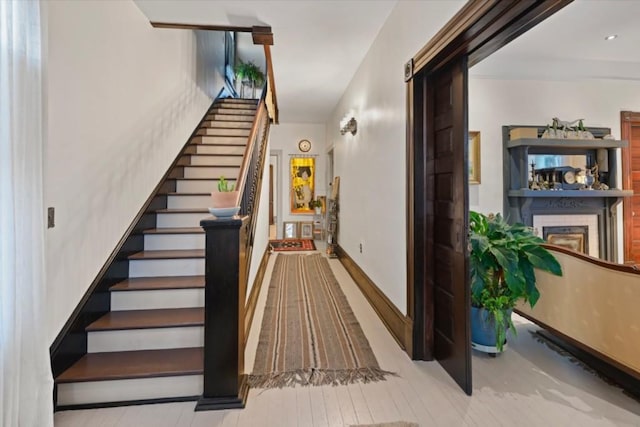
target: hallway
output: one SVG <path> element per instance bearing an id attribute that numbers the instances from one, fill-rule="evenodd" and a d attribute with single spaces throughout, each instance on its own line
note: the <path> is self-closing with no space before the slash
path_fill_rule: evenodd
<path id="1" fill-rule="evenodd" d="M 343 386 L 301 387 L 250 391 L 247 407 L 243 410 L 193 412 L 194 402 L 188 402 L 60 412 L 55 414 L 55 426 L 60 427 L 83 426 L 152 426 L 156 427 L 189 426 L 343 426 L 404 420 L 416 422 L 424 426 L 640 426 L 640 404 L 579 366 L 535 340 L 529 332 L 537 327 L 519 317 L 513 316 L 519 332 L 517 338 L 510 339 L 508 351 L 494 359 L 480 353 L 473 354 L 474 391 L 471 397 L 466 396 L 436 362 L 412 362 L 394 341 L 349 275 L 337 259 L 330 259 L 329 263 L 366 335 L 382 369 L 393 371 L 399 375 L 382 382 Z M 251 372 L 270 278 L 276 256 L 275 252 L 270 258 L 247 345 L 246 358 L 246 372 Z"/>

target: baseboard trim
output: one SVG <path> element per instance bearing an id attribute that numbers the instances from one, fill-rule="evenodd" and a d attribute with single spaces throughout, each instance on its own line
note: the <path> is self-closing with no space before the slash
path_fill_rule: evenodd
<path id="1" fill-rule="evenodd" d="M 124 406 L 131 406 L 155 404 L 181 402 L 196 401 L 202 397 L 196 394 L 196 396 L 192 396 L 169 398 L 145 399 L 139 400 L 96 403 L 84 404 L 64 405 L 56 406 L 53 412 L 71 410 L 80 410 L 91 409 L 108 408 Z"/>
<path id="2" fill-rule="evenodd" d="M 336 251 L 339 259 L 342 264 L 363 293 L 385 326 L 400 346 L 411 356 L 412 352 L 412 335 L 413 323 L 411 319 L 400 312 L 398 309 L 380 289 L 357 264 L 339 244 Z"/>
<path id="3" fill-rule="evenodd" d="M 249 335 L 254 317 L 258 299 L 266 271 L 266 269 L 270 255 L 267 244 L 265 248 L 250 294 L 245 307 L 245 346 Z"/>

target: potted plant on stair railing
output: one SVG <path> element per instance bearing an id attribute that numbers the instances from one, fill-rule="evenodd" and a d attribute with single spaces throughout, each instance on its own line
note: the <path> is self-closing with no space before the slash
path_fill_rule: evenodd
<path id="1" fill-rule="evenodd" d="M 511 319 L 512 310 L 519 301 L 523 301 L 533 307 L 541 296 L 536 286 L 535 268 L 562 276 L 561 266 L 553 255 L 541 245 L 544 241 L 535 235 L 532 229 L 522 224 L 507 224 L 500 214 L 487 216 L 483 214 L 470 211 L 470 247 L 471 325 L 472 347 L 493 354 L 502 352 L 506 341 L 506 333 L 509 328 L 515 336 L 516 331 Z"/>
<path id="2" fill-rule="evenodd" d="M 263 84 L 265 77 L 263 72 L 256 64 L 251 61 L 244 62 L 240 60 L 236 65 L 234 70 L 237 78 L 241 81 L 241 97 L 244 98 L 244 91 L 245 85 L 249 86 L 252 90 L 252 98 L 255 98 L 256 86 L 259 86 Z"/>
<path id="3" fill-rule="evenodd" d="M 219 218 L 227 218 L 232 217 L 238 213 L 240 208 L 238 198 L 240 193 L 234 188 L 234 184 L 229 184 L 229 183 L 224 176 L 220 176 L 217 185 L 217 191 L 213 191 L 211 194 L 213 208 L 208 208 L 211 214 Z"/>

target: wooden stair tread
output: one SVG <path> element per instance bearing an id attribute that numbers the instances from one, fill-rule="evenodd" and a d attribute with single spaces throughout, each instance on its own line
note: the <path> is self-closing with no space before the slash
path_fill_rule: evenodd
<path id="1" fill-rule="evenodd" d="M 211 120 L 205 120 L 205 123 L 225 122 L 238 123 L 238 122 L 243 123 L 247 122 L 248 123 L 254 121 L 254 115 L 244 114 L 235 114 L 228 112 L 221 113 L 213 111 L 208 113 L 207 117 L 216 116 L 215 120 L 209 119 Z M 229 118 L 225 117 L 224 116 L 228 116 Z"/>
<path id="2" fill-rule="evenodd" d="M 143 234 L 200 234 L 205 232 L 201 227 L 180 227 L 172 228 L 166 227 L 168 228 L 156 228 L 143 230 Z M 210 193 L 205 193 L 203 194 L 210 195 Z"/>
<path id="3" fill-rule="evenodd" d="M 203 153 L 187 153 L 184 155 L 195 156 L 200 156 L 221 157 L 242 157 L 245 155 L 243 154 L 235 154 L 231 153 L 227 154 Z M 229 146 L 237 147 L 237 145 L 231 145 Z M 223 145 L 221 144 L 214 144 L 218 146 Z M 199 145 L 208 145 L 206 144 L 196 144 Z"/>
<path id="4" fill-rule="evenodd" d="M 158 213 L 209 213 L 208 209 L 204 208 L 168 208 L 166 209 L 159 209 L 155 211 Z M 209 178 L 205 178 L 202 180 L 212 180 Z"/>
<path id="5" fill-rule="evenodd" d="M 162 309 L 110 311 L 86 327 L 86 331 L 104 331 L 177 327 L 194 326 L 202 326 L 204 323 L 204 308 L 199 307 L 195 308 L 184 308 Z"/>
<path id="6" fill-rule="evenodd" d="M 226 165 L 222 164 L 224 165 L 180 165 L 181 167 L 200 168 L 209 168 L 213 167 L 220 168 L 229 168 L 240 169 L 240 165 Z"/>
<path id="7" fill-rule="evenodd" d="M 181 180 L 192 180 L 196 181 L 200 180 L 209 181 L 218 181 L 218 177 L 214 178 L 210 178 L 206 177 L 205 178 L 201 177 L 191 177 L 187 178 L 181 177 L 175 177 L 177 178 L 172 178 L 170 179 Z M 237 178 L 229 178 L 225 180 L 229 181 L 227 182 L 235 182 Z"/>
<path id="8" fill-rule="evenodd" d="M 204 288 L 205 280 L 205 276 L 177 276 L 175 277 L 152 277 L 130 278 L 117 283 L 110 288 L 111 291 L 131 291 L 152 290 L 175 289 L 181 289 Z"/>
<path id="9" fill-rule="evenodd" d="M 138 252 L 133 254 L 127 258 L 131 260 L 152 259 L 174 259 L 197 258 L 204 258 L 205 253 L 204 249 L 191 249 L 189 250 L 151 250 Z"/>
<path id="10" fill-rule="evenodd" d="M 86 354 L 72 366 L 56 378 L 56 383 L 64 383 L 94 381 L 159 377 L 185 375 L 202 375 L 204 354 L 202 348 L 180 348 L 179 349 L 149 350 L 97 353 L 90 353 Z"/>
<path id="11" fill-rule="evenodd" d="M 141 233 L 145 234 L 204 234 L 204 230 L 200 227 L 167 227 L 165 228 L 148 228 Z M 210 193 L 206 193 L 207 197 Z"/>

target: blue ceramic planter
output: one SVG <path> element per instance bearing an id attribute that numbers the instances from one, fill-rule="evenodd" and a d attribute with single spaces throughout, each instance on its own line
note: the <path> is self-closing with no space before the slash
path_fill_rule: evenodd
<path id="1" fill-rule="evenodd" d="M 483 309 L 484 308 L 471 307 L 471 342 L 486 347 L 495 347 L 496 343 L 495 320 L 489 316 L 489 312 Z M 505 314 L 505 327 L 508 327 L 506 320 L 510 318 L 512 313 L 512 309 L 508 309 Z"/>

